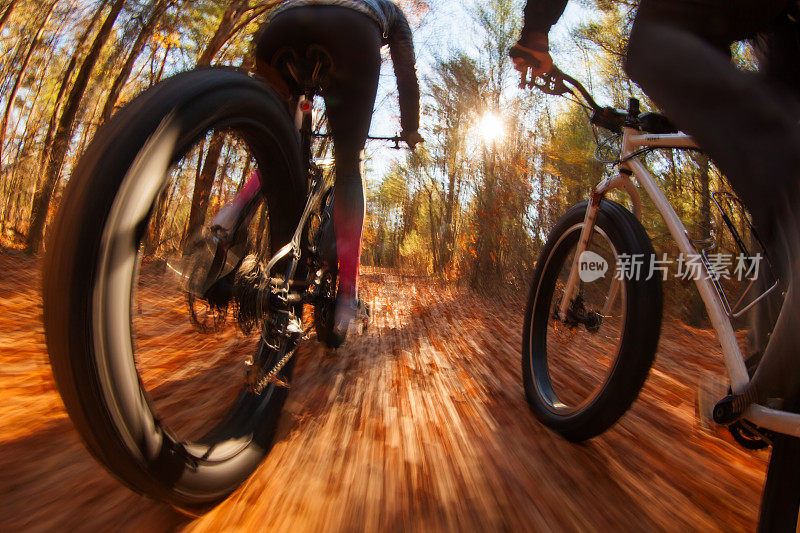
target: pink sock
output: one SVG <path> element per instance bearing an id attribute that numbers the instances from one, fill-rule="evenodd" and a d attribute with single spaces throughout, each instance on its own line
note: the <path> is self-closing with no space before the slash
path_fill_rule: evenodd
<path id="1" fill-rule="evenodd" d="M 343 297 L 355 299 L 357 292 L 358 272 L 362 248 L 361 241 L 363 226 L 363 219 L 356 213 L 347 213 L 337 203 L 334 207 L 334 223 L 336 238 L 339 269 L 339 292 Z"/>
<path id="2" fill-rule="evenodd" d="M 211 224 L 212 226 L 217 225 L 228 229 L 232 229 L 238 220 L 243 210 L 254 205 L 252 201 L 260 194 L 261 184 L 259 171 L 255 171 L 250 177 L 246 183 L 233 200 L 232 200 L 221 209 L 214 218 Z M 254 207 L 248 215 L 254 214 L 256 210 Z M 243 221 L 246 224 L 248 220 Z"/>
<path id="3" fill-rule="evenodd" d="M 261 184 L 259 171 L 254 171 L 246 183 L 234 199 L 233 204 L 234 208 L 238 210 L 244 209 L 254 197 L 260 194 Z"/>

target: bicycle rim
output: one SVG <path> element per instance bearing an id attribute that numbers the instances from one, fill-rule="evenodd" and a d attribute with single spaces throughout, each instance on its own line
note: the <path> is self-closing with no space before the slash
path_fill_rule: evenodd
<path id="1" fill-rule="evenodd" d="M 603 275 L 593 279 L 589 270 L 585 274 L 585 278 L 579 281 L 576 297 L 581 303 L 569 307 L 574 315 L 580 315 L 582 320 L 561 320 L 556 316 L 575 258 L 575 253 L 583 223 L 572 226 L 562 234 L 546 260 L 542 285 L 535 307 L 543 306 L 548 310 L 547 321 L 531 321 L 531 368 L 537 391 L 547 409 L 556 415 L 567 416 L 582 411 L 600 396 L 611 376 L 620 354 L 626 318 L 627 302 L 624 282 L 614 282 L 617 261 L 617 249 L 603 230 L 595 226 L 587 251 L 596 256 L 583 256 L 607 267 Z"/>
<path id="2" fill-rule="evenodd" d="M 115 381 L 109 385 L 117 395 L 120 419 L 118 427 L 128 426 L 137 414 L 124 411 L 137 401 L 147 406 L 142 424 L 158 429 L 144 434 L 155 440 L 147 445 L 157 447 L 159 438 L 169 438 L 190 461 L 208 464 L 227 461 L 249 448 L 258 426 L 258 411 L 267 405 L 276 388 L 270 385 L 259 396 L 250 392 L 246 385 L 246 362 L 254 358 L 259 347 L 258 329 L 245 334 L 236 322 L 234 301 L 223 307 L 192 297 L 187 290 L 192 241 L 202 241 L 204 233 L 186 234 L 193 200 L 192 182 L 209 166 L 209 153 L 220 142 L 219 159 L 209 195 L 206 222 L 210 221 L 220 206 L 233 196 L 246 168 L 258 168 L 253 155 L 233 126 L 213 129 L 188 146 L 173 147 L 168 130 L 155 134 L 161 145 L 144 150 L 139 167 L 132 170 L 136 175 L 120 190 L 104 233 L 106 253 L 100 263 L 104 278 L 95 286 L 95 330 L 101 334 L 95 338 L 99 364 L 117 367 L 104 374 Z M 256 226 L 260 221 L 257 215 L 250 224 Z M 253 249 L 257 243 L 248 242 L 246 248 Z"/>

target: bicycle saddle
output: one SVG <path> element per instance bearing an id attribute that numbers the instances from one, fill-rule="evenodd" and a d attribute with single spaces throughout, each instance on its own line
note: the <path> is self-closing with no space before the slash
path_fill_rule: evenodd
<path id="1" fill-rule="evenodd" d="M 333 59 L 327 50 L 318 45 L 312 45 L 305 49 L 302 55 L 292 47 L 287 46 L 280 49 L 275 53 L 270 63 L 279 72 L 296 93 L 310 94 L 319 94 L 326 89 L 330 81 L 330 74 L 334 67 Z"/>

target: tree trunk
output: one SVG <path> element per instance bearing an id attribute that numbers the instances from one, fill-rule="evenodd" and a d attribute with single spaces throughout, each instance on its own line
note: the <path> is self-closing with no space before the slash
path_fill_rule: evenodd
<path id="1" fill-rule="evenodd" d="M 699 238 L 706 238 L 712 229 L 711 225 L 710 192 L 710 169 L 709 158 L 704 154 L 696 154 L 695 159 L 700 168 L 701 207 L 701 217 L 699 230 L 703 232 Z"/>
<path id="2" fill-rule="evenodd" d="M 33 151 L 33 139 L 36 131 L 26 132 L 21 141 L 17 156 L 15 160 L 15 168 L 11 178 L 11 185 L 10 194 L 6 197 L 7 203 L 3 216 L 4 220 L 3 229 L 8 221 L 13 221 L 13 226 L 17 232 L 21 229 L 20 220 L 22 216 L 20 207 L 24 193 L 28 190 L 28 186 L 25 182 L 26 178 L 30 177 L 24 170 L 20 168 L 31 155 Z"/>
<path id="3" fill-rule="evenodd" d="M 185 238 L 190 237 L 198 232 L 204 223 L 214 177 L 218 167 L 220 152 L 224 143 L 224 136 L 219 132 L 214 132 L 201 175 L 195 184 L 188 228 Z M 210 65 L 213 58 L 231 36 L 231 31 L 240 17 L 248 10 L 249 0 L 234 0 L 228 6 L 212 38 L 198 60 L 198 66 L 205 66 Z"/>
<path id="4" fill-rule="evenodd" d="M 11 221 L 10 217 L 15 204 L 19 202 L 19 198 L 21 186 L 21 178 L 20 178 L 16 168 L 11 172 L 7 182 L 7 186 L 3 196 L 5 202 L 3 210 L 2 221 L 0 226 L 4 231 L 7 223 Z M 19 225 L 14 222 L 11 225 L 15 227 Z"/>
<path id="5" fill-rule="evenodd" d="M 5 139 L 5 132 L 7 128 L 10 115 L 14 106 L 15 100 L 33 54 L 37 47 L 44 29 L 52 14 L 57 2 L 53 2 L 48 9 L 42 22 L 33 38 L 29 47 L 19 68 L 19 72 L 16 78 L 13 86 L 10 92 L 7 96 L 8 101 L 6 107 L 0 126 L 0 165 L 2 162 L 2 155 Z"/>
<path id="6" fill-rule="evenodd" d="M 441 263 L 438 251 L 439 251 L 438 226 L 438 224 L 434 212 L 434 203 L 432 191 L 426 187 L 428 199 L 428 216 L 430 228 L 432 264 L 434 273 L 441 274 Z"/>
<path id="7" fill-rule="evenodd" d="M 41 161 L 38 175 L 43 175 L 46 169 L 58 122 L 58 118 L 68 89 L 70 80 L 74 71 L 83 46 L 100 17 L 107 2 L 103 1 L 96 11 L 93 17 L 76 43 L 76 47 L 62 76 L 60 85 L 49 122 L 42 149 Z"/>
<path id="8" fill-rule="evenodd" d="M 183 241 L 188 243 L 188 239 L 199 232 L 205 222 L 206 212 L 211 190 L 218 166 L 220 155 L 224 144 L 225 138 L 221 133 L 215 132 L 212 136 L 209 147 L 203 166 L 202 171 L 196 180 L 192 198 L 192 202 L 189 219 L 189 224 Z"/>
<path id="9" fill-rule="evenodd" d="M 439 256 L 442 264 L 443 272 L 447 270 L 452 260 L 454 245 L 454 239 L 453 222 L 455 203 L 455 187 L 457 176 L 455 169 L 450 170 L 448 180 L 448 190 L 445 205 L 443 225 L 443 234 L 441 239 Z"/>
<path id="10" fill-rule="evenodd" d="M 33 77 L 30 85 L 36 87 L 35 92 L 31 98 L 30 93 L 26 96 L 26 100 L 30 103 L 30 109 L 25 117 L 21 112 L 14 123 L 12 131 L 17 132 L 24 119 L 25 130 L 24 137 L 26 137 L 29 130 L 39 108 L 41 108 L 41 95 L 48 79 L 48 75 L 49 69 L 53 62 L 53 54 L 48 54 L 42 63 L 41 59 L 33 68 L 38 74 Z M 47 43 L 47 46 L 54 46 L 54 43 L 57 39 L 57 35 L 53 40 Z M 36 129 L 40 126 L 41 120 L 37 120 Z"/>
<path id="11" fill-rule="evenodd" d="M 0 31 L 2 29 L 10 17 L 15 7 L 19 0 L 11 0 L 8 4 L 3 11 L 2 15 L 0 15 Z"/>
<path id="12" fill-rule="evenodd" d="M 26 98 L 32 102 L 30 109 L 24 119 L 24 129 L 21 137 L 24 141 L 19 145 L 24 148 L 24 152 L 18 148 L 13 158 L 13 172 L 6 172 L 1 181 L 3 185 L 3 198 L 8 199 L 11 185 L 19 171 L 20 161 L 26 162 L 36 152 L 32 148 L 37 134 L 41 126 L 41 120 L 35 116 L 40 106 L 42 90 L 45 84 L 48 69 L 52 61 L 52 55 L 48 55 L 45 65 L 36 69 L 41 75 L 36 78 L 33 83 L 37 88 L 33 97 Z M 30 166 L 26 164 L 26 172 L 30 185 L 31 181 L 34 188 L 38 185 L 36 172 Z M 13 127 L 13 131 L 18 132 L 23 120 L 23 114 L 20 113 Z M 0 229 L 5 230 L 4 222 Z"/>
<path id="13" fill-rule="evenodd" d="M 80 124 L 83 126 L 77 150 L 75 152 L 76 156 L 82 154 L 85 150 L 88 143 L 91 139 L 90 134 L 93 136 L 98 125 L 93 122 L 97 113 L 99 105 L 99 100 L 95 99 L 95 104 L 91 109 L 85 108 L 83 110 L 76 119 L 76 124 Z M 77 162 L 76 158 L 73 158 L 72 163 Z"/>
<path id="14" fill-rule="evenodd" d="M 56 131 L 51 152 L 45 173 L 45 179 L 41 190 L 37 191 L 34 203 L 26 249 L 27 253 L 37 253 L 41 247 L 45 225 L 51 200 L 59 179 L 62 166 L 68 150 L 77 114 L 92 73 L 104 46 L 110 36 L 114 24 L 126 0 L 115 0 L 86 57 L 77 76 Z"/>
<path id="15" fill-rule="evenodd" d="M 32 99 L 33 103 L 25 121 L 25 125 L 22 136 L 22 141 L 14 157 L 14 169 L 10 176 L 5 177 L 9 181 L 9 185 L 13 184 L 20 171 L 20 167 L 24 165 L 24 172 L 28 182 L 19 186 L 24 188 L 27 196 L 27 190 L 35 190 L 38 185 L 38 177 L 32 170 L 32 166 L 28 163 L 34 156 L 35 139 L 41 125 L 41 120 L 35 120 L 36 112 L 39 105 L 40 98 L 40 94 L 44 85 L 44 76 L 37 82 L 37 91 Z M 22 119 L 21 115 L 14 127 L 14 131 L 18 131 Z M 3 196 L 8 200 L 10 195 L 9 190 L 14 190 L 12 185 L 12 188 L 5 191 Z M 14 205 L 15 211 L 21 217 L 19 205 Z M 5 229 L 6 216 L 4 219 L 1 228 Z M 40 70 L 46 72 L 46 67 Z M 26 205 L 30 203 L 26 198 Z"/>
<path id="16" fill-rule="evenodd" d="M 151 85 L 157 83 L 161 80 L 163 76 L 168 55 L 171 49 L 172 43 L 168 43 L 166 48 L 164 51 L 163 57 L 161 62 L 159 71 L 155 78 L 151 81 Z"/>
<path id="17" fill-rule="evenodd" d="M 230 38 L 237 22 L 249 8 L 249 0 L 232 0 L 228 6 L 220 21 L 216 31 L 197 61 L 198 66 L 208 66 L 216 55 Z"/>
<path id="18" fill-rule="evenodd" d="M 701 201 L 700 214 L 700 219 L 696 227 L 697 234 L 695 238 L 701 240 L 708 238 L 712 229 L 711 222 L 710 197 L 710 168 L 708 155 L 698 154 L 691 156 L 699 168 L 699 181 Z M 705 306 L 698 291 L 693 288 L 690 292 L 690 299 L 687 309 L 687 324 L 696 327 L 703 325 L 706 315 Z"/>
<path id="19" fill-rule="evenodd" d="M 104 106 L 100 122 L 104 122 L 112 116 L 115 106 L 124 87 L 131 73 L 135 63 L 145 46 L 152 36 L 168 6 L 168 0 L 153 0 L 145 10 L 150 12 L 150 16 L 142 27 L 121 69 L 113 83 L 108 97 Z"/>
<path id="20" fill-rule="evenodd" d="M 172 203 L 179 185 L 178 178 L 171 183 L 168 189 L 162 192 L 160 196 L 155 211 L 154 222 L 145 240 L 144 253 L 145 257 L 152 257 L 158 250 L 160 244 L 161 236 L 164 224 L 169 207 Z M 180 169 L 176 173 L 179 177 L 182 173 Z"/>

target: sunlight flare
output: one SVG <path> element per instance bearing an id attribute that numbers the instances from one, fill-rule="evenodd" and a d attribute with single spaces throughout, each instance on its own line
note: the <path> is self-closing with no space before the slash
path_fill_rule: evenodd
<path id="1" fill-rule="evenodd" d="M 484 140 L 487 144 L 495 143 L 503 137 L 505 133 L 505 125 L 501 116 L 493 112 L 487 112 L 480 118 L 479 125 L 479 130 Z"/>

